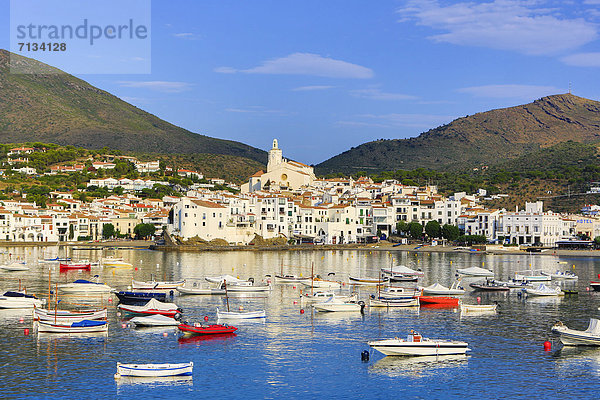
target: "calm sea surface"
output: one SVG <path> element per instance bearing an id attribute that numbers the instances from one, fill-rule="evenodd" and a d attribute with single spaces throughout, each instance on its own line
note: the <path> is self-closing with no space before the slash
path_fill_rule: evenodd
<path id="1" fill-rule="evenodd" d="M 260 280 L 267 275 L 281 272 L 309 276 L 312 262 L 316 273 L 325 276 L 331 272 L 347 283 L 347 274 L 376 277 L 380 267 L 402 264 L 425 271 L 424 286 L 437 282 L 450 286 L 457 268 L 480 266 L 492 269 L 501 280 L 531 266 L 549 271 L 573 270 L 581 279 L 567 287 L 577 288 L 580 295 L 561 298 L 520 298 L 515 292 L 505 293 L 468 292 L 462 299 L 467 303 L 498 301 L 499 311 L 494 314 L 463 316 L 453 309 L 366 309 L 364 316 L 359 313 L 316 314 L 299 300 L 299 286 L 274 284 L 272 292 L 262 295 L 230 297 L 230 307 L 267 311 L 266 322 L 231 322 L 239 328 L 236 336 L 185 339 L 173 328 L 134 329 L 115 311 L 116 298 L 61 296 L 61 307 L 80 305 L 108 306 L 110 323 L 108 335 L 74 336 L 39 334 L 34 330 L 30 313 L 22 310 L 0 310 L 0 398 L 155 398 L 200 397 L 245 398 L 370 398 L 378 399 L 413 398 L 598 398 L 600 386 L 600 349 L 563 348 L 549 330 L 558 319 L 574 329 L 586 329 L 590 317 L 599 317 L 600 293 L 586 292 L 586 285 L 600 273 L 600 259 L 535 256 L 407 253 L 392 251 L 325 251 L 166 253 L 143 250 L 119 250 L 104 254 L 121 256 L 138 268 L 120 269 L 93 267 L 90 273 L 52 271 L 52 285 L 99 274 L 102 281 L 117 289 L 126 289 L 132 280 L 164 279 L 169 280 L 228 274 Z M 385 357 L 373 350 L 369 362 L 361 362 L 360 352 L 369 349 L 366 341 L 406 335 L 411 328 L 420 331 L 425 337 L 468 341 L 471 350 L 469 357 L 442 359 Z M 26 258 L 32 270 L 24 272 L 0 272 L 0 290 L 18 289 L 19 281 L 31 292 L 47 298 L 49 266 L 37 263 L 37 259 L 65 254 L 63 249 L 53 248 L 7 248 L 12 257 Z M 193 377 L 187 380 L 146 382 L 115 380 L 116 362 L 157 363 L 194 361 Z M 184 311 L 185 318 L 199 321 L 206 315 L 214 322 L 216 308 L 226 308 L 225 299 L 219 296 L 176 296 L 174 300 Z M 98 260 L 102 251 L 72 251 L 75 258 Z M 552 352 L 544 352 L 542 343 L 551 339 Z M 360 297 L 366 299 L 374 290 L 360 289 Z M 1 255 L 0 263 L 5 263 L 9 255 Z"/>

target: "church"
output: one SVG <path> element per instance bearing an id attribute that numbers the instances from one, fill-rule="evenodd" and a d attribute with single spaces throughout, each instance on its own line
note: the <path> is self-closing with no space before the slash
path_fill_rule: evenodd
<path id="1" fill-rule="evenodd" d="M 262 190 L 296 190 L 303 186 L 308 186 L 312 184 L 316 178 L 314 172 L 313 167 L 294 161 L 288 161 L 282 157 L 282 151 L 278 146 L 278 141 L 274 138 L 272 148 L 268 154 L 267 172 L 260 171 L 251 176 L 248 183 L 242 185 L 242 192 L 247 193 Z"/>

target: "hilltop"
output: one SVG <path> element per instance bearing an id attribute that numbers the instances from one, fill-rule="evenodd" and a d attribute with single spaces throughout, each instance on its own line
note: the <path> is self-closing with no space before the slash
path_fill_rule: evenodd
<path id="1" fill-rule="evenodd" d="M 193 153 L 220 154 L 247 158 L 262 163 L 266 163 L 266 152 L 238 142 L 218 139 L 194 133 L 173 125 L 73 76 L 34 60 L 16 55 L 12 55 L 21 66 L 45 70 L 49 74 L 11 74 L 9 64 L 11 53 L 0 48 L 0 142 L 43 142 L 97 149 L 109 146 L 114 149 L 150 153 Z"/>
<path id="2" fill-rule="evenodd" d="M 351 149 L 316 166 L 317 173 L 324 174 L 334 172 L 355 173 L 360 170 L 371 171 L 423 168 L 439 170 L 451 169 L 455 170 L 494 165 L 562 142 L 571 141 L 582 143 L 594 143 L 600 141 L 600 102 L 568 94 L 561 94 L 544 97 L 531 103 L 507 108 L 493 110 L 457 119 L 447 124 L 423 133 L 416 138 L 372 141 Z"/>

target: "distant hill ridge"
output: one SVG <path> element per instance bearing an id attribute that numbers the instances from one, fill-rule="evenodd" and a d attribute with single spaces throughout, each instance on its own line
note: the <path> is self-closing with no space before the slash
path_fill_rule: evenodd
<path id="1" fill-rule="evenodd" d="M 583 98 L 570 94 L 561 94 L 544 97 L 528 104 L 483 112 L 457 119 L 447 124 L 423 133 L 416 138 L 374 141 L 363 144 L 323 162 L 315 167 L 319 174 L 338 172 L 355 173 L 362 169 L 367 171 L 423 168 L 438 169 L 457 169 L 496 164 L 547 147 L 569 140 L 582 143 L 594 143 L 600 141 L 600 102 Z"/>
<path id="2" fill-rule="evenodd" d="M 193 133 L 169 123 L 75 77 L 32 59 L 14 55 L 15 59 L 22 67 L 34 66 L 47 70 L 50 74 L 11 74 L 9 66 L 10 55 L 8 51 L 0 49 L 0 142 L 18 142 L 39 141 L 97 149 L 106 146 L 119 150 L 155 153 L 201 153 L 235 155 L 266 163 L 266 152 L 238 142 L 218 139 Z"/>

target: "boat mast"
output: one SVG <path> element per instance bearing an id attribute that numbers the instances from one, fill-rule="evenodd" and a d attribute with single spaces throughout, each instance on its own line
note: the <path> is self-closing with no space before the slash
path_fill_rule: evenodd
<path id="1" fill-rule="evenodd" d="M 311 264 L 311 297 L 313 296 L 314 286 L 314 260 Z"/>
<path id="2" fill-rule="evenodd" d="M 49 273 L 48 290 L 48 298 L 47 307 L 48 311 L 50 309 L 51 293 L 51 267 L 49 267 Z"/>
<path id="3" fill-rule="evenodd" d="M 54 312 L 55 316 L 55 326 L 57 323 L 57 306 L 58 302 L 57 297 L 58 297 L 57 290 L 57 284 L 56 282 L 55 293 L 55 308 Z"/>
<path id="4" fill-rule="evenodd" d="M 229 304 L 228 299 L 228 293 L 226 281 L 224 278 L 223 283 L 223 284 L 225 288 L 226 300 L 227 308 L 227 312 L 230 312 Z"/>

